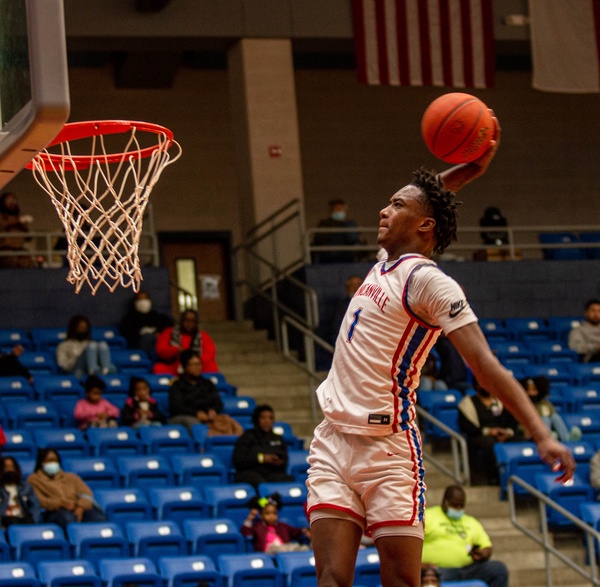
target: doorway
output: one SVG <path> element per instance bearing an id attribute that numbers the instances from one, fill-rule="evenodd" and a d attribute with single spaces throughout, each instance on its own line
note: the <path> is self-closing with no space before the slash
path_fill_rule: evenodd
<path id="1" fill-rule="evenodd" d="M 231 259 L 231 233 L 223 231 L 208 231 L 206 232 L 158 232 L 158 238 L 162 265 L 167 268 L 171 285 L 171 308 L 174 316 L 179 316 L 182 310 L 189 308 L 198 310 L 201 322 L 211 322 L 231 320 L 234 312 Z"/>

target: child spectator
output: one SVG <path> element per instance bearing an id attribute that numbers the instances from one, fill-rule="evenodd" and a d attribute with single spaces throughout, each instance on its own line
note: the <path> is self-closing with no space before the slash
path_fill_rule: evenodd
<path id="1" fill-rule="evenodd" d="M 148 382 L 144 378 L 132 376 L 130 381 L 129 396 L 124 405 L 121 411 L 121 424 L 125 426 L 130 426 L 134 428 L 138 428 L 146 426 L 158 426 L 165 423 L 165 417 L 159 408 L 156 399 L 151 396 L 151 391 Z"/>
<path id="2" fill-rule="evenodd" d="M 569 441 L 577 441 L 581 439 L 582 435 L 581 429 L 575 425 L 569 431 L 566 424 L 551 402 L 547 398 L 550 388 L 550 381 L 544 376 L 536 376 L 538 377 L 520 379 L 520 382 L 535 406 L 542 419 L 551 431 L 553 436 L 562 442 Z"/>
<path id="3" fill-rule="evenodd" d="M 309 546 L 300 543 L 295 540 L 306 536 L 310 541 L 311 534 L 309 528 L 298 528 L 278 520 L 278 512 L 281 508 L 281 497 L 277 492 L 269 496 L 260 498 L 254 497 L 248 501 L 249 513 L 241 528 L 241 532 L 244 536 L 253 538 L 254 550 L 258 552 L 273 553 L 300 550 L 309 550 Z"/>
<path id="4" fill-rule="evenodd" d="M 13 457 L 8 456 L 0 458 L 0 514 L 1 524 L 4 529 L 13 524 L 32 524 L 41 522 L 42 510 L 38 499 L 31 485 L 22 479 L 22 471 L 17 461 Z"/>
<path id="5" fill-rule="evenodd" d="M 91 374 L 84 383 L 85 397 L 77 401 L 74 411 L 74 416 L 81 430 L 97 427 L 104 428 L 117 426 L 117 419 L 119 416 L 119 409 L 107 400 L 102 398 L 102 394 L 106 387 L 105 382 L 99 377 Z"/>

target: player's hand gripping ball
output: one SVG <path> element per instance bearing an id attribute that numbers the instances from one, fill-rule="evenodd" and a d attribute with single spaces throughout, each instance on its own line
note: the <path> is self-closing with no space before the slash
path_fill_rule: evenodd
<path id="1" fill-rule="evenodd" d="M 477 159 L 484 154 L 496 133 L 496 127 L 490 111 L 484 102 L 470 94 L 456 92 L 445 94 L 434 100 L 427 108 L 422 118 L 421 125 L 421 131 L 426 145 L 433 155 L 446 162 L 455 164 L 468 163 Z"/>

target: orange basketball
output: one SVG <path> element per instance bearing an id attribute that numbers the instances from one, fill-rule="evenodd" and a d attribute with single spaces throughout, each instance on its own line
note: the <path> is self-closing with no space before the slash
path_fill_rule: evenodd
<path id="1" fill-rule="evenodd" d="M 421 130 L 426 146 L 436 157 L 446 162 L 455 164 L 471 162 L 480 157 L 486 150 L 495 133 L 495 125 L 488 108 L 481 100 L 472 95 L 464 93 L 448 93 L 437 98 L 429 105 L 424 114 L 421 123 Z"/>

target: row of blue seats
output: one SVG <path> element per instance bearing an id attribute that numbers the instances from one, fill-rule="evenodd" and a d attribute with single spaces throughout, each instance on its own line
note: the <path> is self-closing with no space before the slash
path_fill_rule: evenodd
<path id="1" fill-rule="evenodd" d="M 234 554 L 222 554 L 215 559 L 201 555 L 164 555 L 154 560 L 148 557 L 103 558 L 94 563 L 86 559 L 63 561 L 42 561 L 35 565 L 27 562 L 0 563 L 0 587 L 121 587 L 128 585 L 151 587 L 189 587 L 204 584 L 208 587 L 311 587 L 316 584 L 315 560 L 312 551 L 301 552 L 284 552 L 273 555 L 258 553 Z M 355 567 L 354 587 L 380 587 L 380 565 L 378 553 L 374 547 L 359 550 Z M 477 581 L 442 582 L 442 587 L 485 587 L 484 583 Z"/>
<path id="2" fill-rule="evenodd" d="M 492 350 L 501 362 L 506 366 L 518 364 L 528 365 L 533 364 L 576 363 L 580 363 L 580 357 L 575 351 L 571 350 L 565 342 L 554 340 L 542 340 L 518 341 L 492 341 L 490 344 Z"/>
<path id="3" fill-rule="evenodd" d="M 580 316 L 563 316 L 546 318 L 534 317 L 506 318 L 505 319 L 485 318 L 479 319 L 479 324 L 489 342 L 532 341 L 559 341 L 566 342 L 570 330 L 581 323 L 582 319 Z"/>
<path id="4" fill-rule="evenodd" d="M 544 259 L 551 260 L 577 260 L 600 259 L 600 232 L 597 231 L 576 233 L 567 231 L 559 232 L 539 232 L 538 239 L 541 245 L 553 245 L 553 248 L 544 248 L 543 253 Z M 578 244 L 596 245 L 595 246 L 579 247 L 572 246 L 568 247 L 560 246 L 563 245 L 575 245 Z"/>

